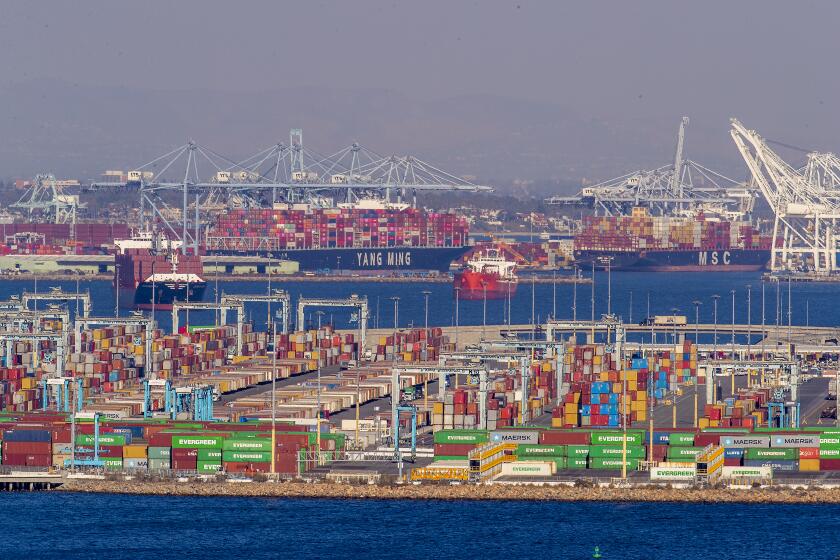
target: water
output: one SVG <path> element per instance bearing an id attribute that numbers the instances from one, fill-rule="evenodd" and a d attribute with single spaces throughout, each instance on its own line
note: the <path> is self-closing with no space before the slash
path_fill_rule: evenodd
<path id="1" fill-rule="evenodd" d="M 44 559 L 107 558 L 111 560 L 145 558 L 210 559 L 328 558 L 407 559 L 441 558 L 590 559 L 595 545 L 600 547 L 604 559 L 686 560 L 712 558 L 719 560 L 772 557 L 781 558 L 836 559 L 840 550 L 840 506 L 504 502 L 475 502 L 171 497 L 39 493 L 0 494 L 0 525 L 8 529 L 1 552 L 4 559 Z"/>
<path id="2" fill-rule="evenodd" d="M 719 295 L 717 314 L 723 338 L 726 326 L 732 322 L 732 297 L 730 291 L 735 290 L 735 322 L 747 323 L 747 286 L 752 285 L 749 320 L 758 326 L 762 320 L 762 285 L 760 273 L 669 273 L 613 272 L 609 283 L 607 273 L 597 272 L 595 287 L 595 312 L 597 317 L 609 310 L 636 324 L 648 314 L 648 297 L 651 315 L 674 314 L 687 315 L 691 323 L 695 318 L 694 300 L 699 301 L 699 322 L 713 323 L 714 317 L 713 295 Z M 401 327 L 423 325 L 425 318 L 423 290 L 429 290 L 429 326 L 450 326 L 455 324 L 455 297 L 451 284 L 430 282 L 400 283 L 335 281 L 331 282 L 285 281 L 275 278 L 271 287 L 289 290 L 294 305 L 298 297 L 346 297 L 352 294 L 367 295 L 371 309 L 370 327 L 392 328 L 394 324 L 394 304 L 389 298 L 399 296 L 398 320 Z M 511 303 L 512 324 L 529 324 L 533 320 L 544 321 L 550 314 L 562 319 L 573 317 L 574 287 L 569 284 L 530 284 L 528 276 L 523 276 Z M 791 287 L 791 324 L 829 326 L 840 325 L 840 306 L 830 305 L 840 293 L 840 284 L 794 283 Z M 777 305 L 777 284 L 765 284 L 764 316 L 766 324 L 788 324 L 788 286 L 784 283 L 778 293 L 781 304 Z M 114 312 L 114 291 L 109 281 L 81 282 L 81 290 L 91 290 L 94 316 L 111 316 Z M 458 318 L 461 325 L 481 325 L 484 313 L 483 301 L 460 301 Z M 219 291 L 231 294 L 266 293 L 267 282 L 219 282 Z M 503 324 L 507 322 L 507 301 L 491 299 L 486 306 L 486 324 Z M 591 318 L 591 285 L 580 283 L 577 287 L 577 319 Z M 34 281 L 2 281 L 0 285 L 0 299 L 34 289 Z M 349 309 L 327 309 L 321 320 L 343 328 L 349 328 Z M 265 304 L 251 303 L 246 306 L 246 313 L 258 329 L 264 328 L 267 313 Z M 40 281 L 38 289 L 42 292 L 57 284 L 67 291 L 76 291 L 76 281 Z M 191 312 L 191 324 L 215 324 L 212 312 Z M 157 311 L 157 316 L 162 328 L 170 329 L 170 313 Z M 205 301 L 215 300 L 215 283 L 209 281 Z M 313 309 L 307 312 L 307 323 L 318 322 Z M 532 286 L 534 290 L 532 311 Z"/>

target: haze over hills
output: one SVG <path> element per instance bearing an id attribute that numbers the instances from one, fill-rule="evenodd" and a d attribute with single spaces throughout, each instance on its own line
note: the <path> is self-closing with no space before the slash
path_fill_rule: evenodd
<path id="1" fill-rule="evenodd" d="M 651 117 L 592 117 L 561 105 L 493 95 L 458 95 L 426 101 L 392 90 L 309 87 L 286 88 L 260 93 L 195 90 L 104 88 L 40 79 L 0 89 L 0 105 L 14 110 L 0 112 L 0 125 L 6 140 L 0 144 L 0 176 L 7 178 L 48 171 L 67 177 L 95 178 L 106 168 L 130 168 L 143 164 L 192 139 L 234 160 L 243 158 L 279 141 L 288 142 L 288 128 L 303 127 L 306 147 L 327 155 L 356 141 L 381 154 L 411 154 L 448 171 L 508 190 L 542 193 L 575 188 L 584 180 L 602 180 L 636 169 L 659 166 L 671 162 L 679 115 Z M 744 167 L 726 132 L 727 122 L 693 122 L 688 129 L 686 152 L 690 157 L 738 178 L 744 177 Z"/>

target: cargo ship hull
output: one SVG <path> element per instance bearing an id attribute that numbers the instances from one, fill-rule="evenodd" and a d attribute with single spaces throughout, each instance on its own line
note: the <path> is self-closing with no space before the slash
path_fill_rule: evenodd
<path id="1" fill-rule="evenodd" d="M 463 300 L 482 300 L 486 297 L 487 300 L 493 300 L 506 299 L 515 295 L 518 284 L 516 280 L 506 280 L 495 276 L 469 272 L 460 272 L 455 275 L 455 280 L 454 285 L 460 289 L 459 298 Z"/>
<path id="2" fill-rule="evenodd" d="M 613 270 L 661 272 L 686 271 L 696 272 L 747 271 L 757 271 L 765 269 L 770 259 L 770 249 L 740 249 L 733 248 L 714 250 L 682 250 L 617 251 L 575 250 L 575 262 L 581 266 L 591 266 L 594 261 L 596 269 L 605 269 L 609 266 Z"/>
<path id="3" fill-rule="evenodd" d="M 182 302 L 202 302 L 207 286 L 206 282 L 179 283 L 167 282 L 157 283 L 153 286 L 151 282 L 141 282 L 135 289 L 120 287 L 120 305 L 125 308 L 146 309 L 152 309 L 153 293 L 154 295 L 154 310 L 171 310 L 173 302 L 177 301 Z"/>
<path id="4" fill-rule="evenodd" d="M 431 271 L 448 272 L 451 264 L 465 254 L 470 249 L 469 245 L 456 247 L 394 247 L 372 248 L 329 248 L 315 249 L 256 251 L 226 251 L 222 250 L 210 251 L 210 254 L 229 255 L 253 255 L 297 262 L 301 271 L 332 270 L 376 271 Z"/>

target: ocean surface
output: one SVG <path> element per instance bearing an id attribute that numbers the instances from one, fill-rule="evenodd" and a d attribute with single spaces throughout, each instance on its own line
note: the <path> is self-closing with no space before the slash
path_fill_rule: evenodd
<path id="1" fill-rule="evenodd" d="M 731 290 L 735 291 L 734 313 L 736 322 L 762 324 L 762 289 L 761 274 L 757 272 L 731 273 L 670 273 L 614 272 L 610 274 L 596 272 L 594 305 L 596 318 L 610 310 L 629 322 L 637 323 L 649 314 L 679 314 L 688 316 L 690 324 L 696 319 L 694 301 L 699 301 L 699 321 L 712 324 L 714 317 L 713 295 L 719 295 L 717 314 L 721 340 L 725 342 L 725 327 L 732 322 L 733 307 Z M 400 327 L 423 326 L 425 319 L 424 289 L 429 291 L 429 326 L 450 326 L 455 324 L 455 295 L 451 284 L 430 282 L 399 283 L 338 281 L 333 282 L 285 281 L 275 277 L 270 286 L 289 291 L 294 305 L 298 297 L 346 297 L 352 294 L 367 295 L 371 310 L 370 327 L 392 328 L 394 324 L 394 304 L 390 297 L 399 296 L 398 319 Z M 840 305 L 835 304 L 840 293 L 840 284 L 794 283 L 790 285 L 790 306 L 788 306 L 788 285 L 764 284 L 763 316 L 767 325 L 788 324 L 788 308 L 792 324 L 829 326 L 840 325 Z M 589 319 L 592 314 L 592 285 L 579 283 L 576 290 L 572 284 L 531 283 L 528 276 L 523 276 L 510 305 L 512 324 L 529 324 L 534 320 L 540 322 L 552 315 L 561 319 L 572 318 L 575 301 L 578 319 Z M 80 282 L 79 289 L 92 294 L 94 316 L 113 316 L 115 295 L 111 281 Z M 484 319 L 484 301 L 461 301 L 458 306 L 460 325 L 481 325 Z M 268 282 L 219 282 L 217 291 L 230 294 L 267 293 Z M 504 324 L 508 322 L 507 302 L 503 300 L 486 301 L 486 324 Z M 1 281 L 0 299 L 36 289 L 33 281 Z M 326 309 L 321 319 L 342 328 L 352 327 L 349 309 Z M 265 304 L 254 303 L 246 305 L 246 313 L 257 329 L 264 328 L 268 311 Z M 38 291 L 43 292 L 52 286 L 59 286 L 68 291 L 76 291 L 76 281 L 39 281 Z M 214 324 L 213 313 L 191 311 L 190 324 Z M 170 329 L 171 312 L 156 311 L 161 328 Z M 215 301 L 216 284 L 210 280 L 204 301 Z M 317 317 L 311 309 L 306 318 L 308 325 L 317 323 Z M 749 313 L 747 286 L 751 286 Z"/>
<path id="2" fill-rule="evenodd" d="M 112 560 L 147 558 L 256 560 L 280 558 L 302 559 L 345 558 L 370 559 L 455 559 L 484 558 L 585 560 L 598 545 L 603 559 L 678 560 L 774 558 L 824 560 L 840 558 L 840 506 L 819 506 L 492 502 L 406 501 L 126 496 L 48 493 L 0 493 L 0 526 L 4 527 L 1 557 L 7 560 L 106 558 Z"/>

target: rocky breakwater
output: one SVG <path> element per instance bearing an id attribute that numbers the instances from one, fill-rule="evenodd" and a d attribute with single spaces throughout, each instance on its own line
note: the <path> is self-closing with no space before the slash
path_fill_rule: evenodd
<path id="1" fill-rule="evenodd" d="M 754 503 L 787 503 L 810 504 L 840 503 L 840 489 L 824 489 L 754 488 L 738 490 L 713 488 L 697 489 L 681 489 L 665 487 L 639 486 L 624 488 L 553 486 L 528 486 L 489 484 L 481 485 L 440 485 L 434 484 L 412 485 L 354 485 L 350 484 L 285 482 L 279 483 L 256 482 L 250 483 L 200 482 L 158 482 L 136 481 L 70 480 L 60 487 L 59 491 L 148 495 L 312 498 L 355 499 L 480 500 L 583 501 L 639 502 Z"/>

